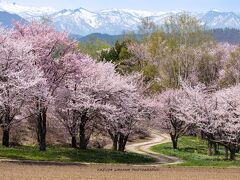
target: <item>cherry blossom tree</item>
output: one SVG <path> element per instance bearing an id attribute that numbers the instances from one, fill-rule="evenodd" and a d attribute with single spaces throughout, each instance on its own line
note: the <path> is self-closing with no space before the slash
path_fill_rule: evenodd
<path id="1" fill-rule="evenodd" d="M 13 32 L 9 30 L 0 29 L 0 58 L 1 56 L 0 65 L 0 124 L 3 131 L 3 136 L 2 144 L 5 146 L 9 146 L 9 135 L 11 127 L 22 120 L 25 119 L 26 113 L 23 112 L 29 97 L 33 95 L 32 93 L 35 88 L 41 84 L 45 86 L 45 81 L 43 77 L 43 73 L 39 67 L 35 65 L 35 56 L 31 51 L 32 47 L 28 41 L 23 39 L 15 39 L 13 36 Z"/>
<path id="2" fill-rule="evenodd" d="M 125 147 L 129 134 L 132 133 L 140 112 L 140 103 L 139 102 L 140 98 L 137 93 L 137 89 L 133 82 L 133 76 L 127 76 L 127 77 L 119 75 L 115 70 L 115 66 L 111 63 L 97 62 L 87 57 L 83 57 L 75 56 L 76 62 L 75 67 L 78 67 L 76 73 L 70 74 L 67 77 L 63 82 L 61 86 L 64 87 L 57 90 L 56 97 L 56 113 L 61 116 L 63 123 L 68 130 L 73 140 L 72 146 L 74 146 L 77 132 L 79 131 L 80 144 L 79 145 L 80 149 L 86 149 L 87 145 L 92 134 L 96 128 L 107 130 L 114 142 L 114 147 L 119 144 L 117 149 L 123 151 Z M 69 114 L 72 117 L 68 117 Z"/>
<path id="3" fill-rule="evenodd" d="M 240 86 L 238 83 L 238 85 L 225 89 L 219 91 L 215 94 L 217 101 L 217 107 L 215 111 L 213 111 L 215 117 L 213 122 L 213 126 L 215 130 L 216 141 L 221 144 L 226 148 L 226 158 L 228 158 L 228 154 L 227 152 L 229 149 L 230 153 L 230 160 L 235 160 L 236 158 L 236 153 L 239 148 L 240 144 L 240 95 L 239 97 L 240 91 Z"/>
<path id="4" fill-rule="evenodd" d="M 70 134 L 72 137 L 72 146 L 76 148 L 76 136 L 79 130 L 80 145 L 79 143 L 80 149 L 86 149 L 88 143 L 91 136 L 101 117 L 101 112 L 105 109 L 113 109 L 107 104 L 101 103 L 104 96 L 106 96 L 108 91 L 110 91 L 113 86 L 111 83 L 113 82 L 115 75 L 115 68 L 112 63 L 97 62 L 93 60 L 88 57 L 75 54 L 71 56 L 75 61 L 76 72 L 68 75 L 63 82 L 60 89 L 56 90 L 56 96 L 55 100 L 56 110 L 57 114 L 60 115 L 64 125 L 68 129 Z"/>
<path id="5" fill-rule="evenodd" d="M 70 104 L 71 98 L 70 98 L 71 96 L 70 91 L 69 93 L 67 86 L 65 89 L 65 87 L 56 91 L 56 96 L 54 104 L 54 109 L 55 115 L 60 121 L 68 131 L 72 139 L 72 140 L 71 144 L 73 148 L 76 148 L 77 146 L 78 125 L 78 119 L 77 112 L 73 109 L 71 108 Z"/>
<path id="6" fill-rule="evenodd" d="M 182 86 L 185 93 L 186 93 L 187 97 L 184 102 L 182 102 L 181 110 L 185 115 L 185 119 L 182 119 L 188 124 L 195 124 L 195 126 L 201 133 L 202 137 L 205 137 L 208 141 L 208 155 L 213 155 L 213 149 L 215 155 L 217 152 L 217 147 L 215 141 L 215 130 L 216 130 L 213 125 L 213 122 L 215 117 L 213 113 L 216 109 L 216 99 L 212 97 L 215 90 L 214 88 L 206 87 L 206 86 L 202 84 L 197 84 L 199 85 L 192 86 L 188 83 L 184 82 L 182 82 Z"/>
<path id="7" fill-rule="evenodd" d="M 87 57 L 79 58 L 78 56 L 77 61 L 78 65 L 75 65 L 78 69 L 75 74 L 70 74 L 63 84 L 64 89 L 60 88 L 57 92 L 57 102 L 59 105 L 58 111 L 68 112 L 72 112 L 72 118 L 66 119 L 65 117 L 65 124 L 67 124 L 67 128 L 70 130 L 74 129 L 75 135 L 77 131 L 76 126 L 77 124 L 78 126 L 80 142 L 79 147 L 82 149 L 86 149 L 87 145 L 92 133 L 96 127 L 100 129 L 99 125 L 102 125 L 103 129 L 107 130 L 114 142 L 114 147 L 119 144 L 117 149 L 123 151 L 125 147 L 128 137 L 134 130 L 133 126 L 136 126 L 140 113 L 140 97 L 137 92 L 137 88 L 133 80 L 137 76 L 122 76 L 115 72 L 115 66 L 111 63 L 97 62 Z M 58 103 L 58 101 L 63 99 L 64 104 Z"/>
<path id="8" fill-rule="evenodd" d="M 215 92 L 203 86 L 197 85 L 199 86 L 192 87 L 184 83 L 183 88 L 187 94 L 188 99 L 187 99 L 185 105 L 184 103 L 182 107 L 186 117 L 185 119 L 187 123 L 191 122 L 207 137 L 208 141 L 209 155 L 212 155 L 212 147 L 213 143 L 218 143 L 222 145 L 226 148 L 226 158 L 228 158 L 228 151 L 230 151 L 230 159 L 234 161 L 236 152 L 239 147 L 239 133 L 240 135 L 239 128 L 240 124 L 239 115 L 239 101 L 240 103 L 239 94 L 240 89 L 238 85 L 220 90 Z M 191 104 L 191 106 L 187 106 L 187 104 Z"/>
<path id="9" fill-rule="evenodd" d="M 32 104 L 29 109 L 35 116 L 39 146 L 42 151 L 46 150 L 46 129 L 47 115 L 48 107 L 56 90 L 67 74 L 72 73 L 73 69 L 72 68 L 71 58 L 69 58 L 69 54 L 73 53 L 76 43 L 68 39 L 67 33 L 62 33 L 55 30 L 50 26 L 46 24 L 37 22 L 32 22 L 25 25 L 19 23 L 15 23 L 14 33 L 13 34 L 15 39 L 18 40 L 18 39 L 27 40 L 31 46 L 31 51 L 35 58 L 35 63 L 44 73 L 44 78 L 46 78 L 47 83 L 45 87 L 46 91 L 41 87 L 35 92 L 38 92 L 32 102 Z"/>
<path id="10" fill-rule="evenodd" d="M 190 123 L 186 123 L 185 118 L 185 109 L 182 108 L 183 104 L 183 103 L 186 99 L 186 95 L 182 89 L 174 90 L 175 89 L 170 89 L 160 94 L 154 96 L 154 97 L 149 104 L 149 106 L 153 108 L 152 116 L 153 122 L 153 126 L 162 132 L 170 134 L 171 139 L 172 141 L 173 149 L 177 149 L 178 147 L 178 138 L 182 136 L 192 128 L 193 124 L 189 122 Z"/>
<path id="11" fill-rule="evenodd" d="M 146 115 L 147 113 L 145 111 L 146 107 L 143 100 L 138 88 L 136 80 L 138 76 L 134 75 L 129 76 L 122 76 L 124 77 L 117 76 L 114 82 L 115 89 L 108 93 L 104 100 L 106 102 L 115 107 L 115 109 L 111 109 L 109 114 L 105 115 L 105 121 L 104 127 L 107 131 L 112 139 L 113 145 L 113 150 L 124 151 L 127 142 L 130 135 L 137 131 L 147 118 Z"/>

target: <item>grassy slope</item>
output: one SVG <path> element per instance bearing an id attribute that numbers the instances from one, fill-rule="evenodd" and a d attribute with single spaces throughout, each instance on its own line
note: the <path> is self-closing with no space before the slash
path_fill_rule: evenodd
<path id="1" fill-rule="evenodd" d="M 24 146 L 8 148 L 0 146 L 0 157 L 5 158 L 15 159 L 28 160 L 49 161 L 64 162 L 81 162 L 104 163 L 115 163 L 138 164 L 155 162 L 155 160 L 149 157 L 133 153 L 117 152 L 109 150 L 92 149 L 88 150 L 84 150 L 73 149 L 68 147 L 64 147 L 54 146 L 48 148 L 46 152 L 40 152 L 37 147 Z"/>
<path id="2" fill-rule="evenodd" d="M 240 156 L 238 153 L 238 160 L 236 161 L 228 161 L 224 160 L 224 152 L 222 148 L 220 148 L 220 155 L 209 157 L 207 154 L 207 142 L 196 137 L 183 137 L 179 139 L 179 148 L 178 150 L 174 150 L 172 149 L 172 145 L 171 143 L 167 143 L 159 145 L 153 146 L 151 149 L 152 151 L 167 155 L 179 157 L 181 159 L 185 161 L 182 165 L 181 163 L 180 166 L 198 166 L 219 167 L 240 167 Z"/>

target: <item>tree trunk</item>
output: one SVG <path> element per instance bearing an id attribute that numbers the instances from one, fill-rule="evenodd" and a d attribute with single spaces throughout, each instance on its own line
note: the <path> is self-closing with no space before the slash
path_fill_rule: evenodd
<path id="1" fill-rule="evenodd" d="M 225 159 L 228 160 L 229 155 L 228 151 L 229 153 L 228 147 L 226 146 L 224 146 L 225 152 Z"/>
<path id="2" fill-rule="evenodd" d="M 87 148 L 88 140 L 86 137 L 85 126 L 86 126 L 87 118 L 87 114 L 85 111 L 81 117 L 81 121 L 79 127 L 79 135 L 80 139 L 79 148 L 83 150 L 85 150 Z"/>
<path id="3" fill-rule="evenodd" d="M 213 145 L 212 141 L 208 140 L 208 155 L 211 156 L 213 155 Z"/>
<path id="4" fill-rule="evenodd" d="M 8 129 L 3 129 L 2 143 L 3 146 L 8 147 L 9 147 L 9 138 L 10 130 Z"/>
<path id="5" fill-rule="evenodd" d="M 123 151 L 121 152 L 125 151 L 125 147 L 128 139 L 128 135 L 125 136 L 124 134 L 120 133 L 116 133 L 114 134 L 109 131 L 109 136 L 110 134 L 113 144 L 113 145 L 112 149 L 116 151 Z"/>
<path id="6" fill-rule="evenodd" d="M 86 144 L 85 129 L 85 124 L 84 126 L 81 122 L 80 125 L 80 143 L 79 141 L 80 145 L 79 143 L 79 148 L 85 150 L 87 145 Z"/>
<path id="7" fill-rule="evenodd" d="M 72 136 L 72 139 L 71 144 L 72 148 L 77 148 L 77 145 L 76 136 Z"/>
<path id="8" fill-rule="evenodd" d="M 219 154 L 218 147 L 218 143 L 213 143 L 213 153 L 214 155 L 218 155 Z"/>
<path id="9" fill-rule="evenodd" d="M 202 139 L 204 139 L 204 135 L 203 131 L 200 132 L 201 138 Z"/>
<path id="10" fill-rule="evenodd" d="M 122 147 L 122 151 L 125 151 L 126 144 L 128 139 L 128 135 L 126 136 L 124 136 L 123 144 Z"/>
<path id="11" fill-rule="evenodd" d="M 119 150 L 118 149 L 118 136 L 116 135 L 114 135 L 113 139 L 112 137 L 113 145 L 112 149 L 115 151 Z"/>
<path id="12" fill-rule="evenodd" d="M 9 147 L 9 143 L 10 129 L 10 124 L 13 119 L 13 117 L 10 117 L 10 108 L 7 108 L 6 114 L 4 116 L 4 120 L 2 128 L 3 133 L 2 136 L 2 145 L 6 147 Z"/>
<path id="13" fill-rule="evenodd" d="M 87 141 L 85 136 L 85 132 L 80 130 L 80 141 L 79 148 L 83 150 L 86 150 L 88 142 Z"/>
<path id="14" fill-rule="evenodd" d="M 46 151 L 46 124 L 47 118 L 46 113 L 47 115 L 47 109 L 43 108 L 39 113 L 38 115 L 37 126 L 38 130 L 37 128 L 38 139 L 39 147 L 40 151 Z"/>
<path id="15" fill-rule="evenodd" d="M 74 110 L 73 111 L 73 118 L 72 116 L 73 120 L 73 123 L 71 129 L 70 127 L 70 132 L 72 139 L 71 144 L 72 148 L 77 148 L 77 138 L 78 130 L 79 126 L 78 128 L 77 122 L 79 117 L 79 115 L 78 111 Z"/>
<path id="16" fill-rule="evenodd" d="M 118 145 L 119 143 L 118 147 L 118 151 L 120 151 L 124 152 L 125 150 L 126 144 L 128 139 L 128 135 L 120 134 L 119 140 Z"/>
<path id="17" fill-rule="evenodd" d="M 112 133 L 109 129 L 108 132 L 109 136 L 110 135 L 112 142 L 112 150 L 117 151 L 118 149 L 118 135 L 114 133 Z"/>
<path id="18" fill-rule="evenodd" d="M 123 144 L 124 138 L 122 134 L 119 135 L 118 147 L 118 151 L 123 151 Z"/>
<path id="19" fill-rule="evenodd" d="M 230 151 L 230 160 L 236 160 L 236 149 L 234 147 L 229 149 Z"/>
<path id="20" fill-rule="evenodd" d="M 176 135 L 174 135 L 170 134 L 173 148 L 174 150 L 178 149 L 178 139 Z"/>

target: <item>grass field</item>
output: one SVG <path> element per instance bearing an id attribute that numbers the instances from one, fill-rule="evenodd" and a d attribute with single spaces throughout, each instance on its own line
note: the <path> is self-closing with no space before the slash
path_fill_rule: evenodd
<path id="1" fill-rule="evenodd" d="M 141 155 L 134 153 L 119 152 L 108 150 L 95 149 L 83 150 L 73 149 L 68 147 L 54 146 L 48 147 L 46 152 L 40 152 L 37 147 L 23 146 L 7 148 L 0 145 L 0 158 L 6 158 L 22 160 L 28 160 L 45 161 L 68 162 L 81 162 L 104 163 L 108 163 L 139 164 L 150 163 L 155 162 L 155 159 L 147 156 Z"/>
<path id="2" fill-rule="evenodd" d="M 220 154 L 216 156 L 211 156 L 211 157 L 207 155 L 207 142 L 199 138 L 195 137 L 183 137 L 179 139 L 178 150 L 174 150 L 172 149 L 172 145 L 171 143 L 167 143 L 159 145 L 153 146 L 151 150 L 158 153 L 173 156 L 175 156 L 185 161 L 184 162 L 184 163 L 178 165 L 181 166 L 197 166 L 218 167 L 240 167 L 240 156 L 238 153 L 237 155 L 237 159 L 236 161 L 224 160 L 224 152 L 222 147 L 220 147 Z"/>

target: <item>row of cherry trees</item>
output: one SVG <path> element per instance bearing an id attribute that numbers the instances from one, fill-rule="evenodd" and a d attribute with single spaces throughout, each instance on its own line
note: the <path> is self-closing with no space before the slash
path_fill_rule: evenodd
<path id="1" fill-rule="evenodd" d="M 128 50 L 131 54 L 131 58 L 138 66 L 142 66 L 143 72 L 145 71 L 145 82 L 150 92 L 157 92 L 148 99 L 146 103 L 151 111 L 151 119 L 152 127 L 156 128 L 161 132 L 165 132 L 169 134 L 172 141 L 173 149 L 178 149 L 178 138 L 187 134 L 200 136 L 208 141 L 208 154 L 211 155 L 218 153 L 218 145 L 225 146 L 226 159 L 234 160 L 237 152 L 239 151 L 240 141 L 240 128 L 239 107 L 240 99 L 238 98 L 240 89 L 239 85 L 240 75 L 239 63 L 240 61 L 240 51 L 239 46 L 227 44 L 216 44 L 212 42 L 207 42 L 193 47 L 180 44 L 174 48 L 171 47 L 161 34 L 160 35 L 156 32 L 151 34 L 146 41 L 142 43 L 129 43 Z"/>
<path id="2" fill-rule="evenodd" d="M 228 159 L 230 150 L 230 159 L 235 159 L 236 152 L 239 151 L 240 139 L 240 132 L 239 105 L 240 101 L 239 97 L 240 67 L 240 47 L 237 45 L 223 44 L 215 43 L 211 35 L 204 28 L 199 20 L 186 14 L 181 14 L 168 18 L 162 27 L 158 27 L 148 18 L 143 21 L 138 32 L 144 36 L 142 41 L 135 41 L 131 39 L 127 39 L 121 43 L 117 42 L 114 47 L 107 51 L 103 51 L 99 59 L 111 61 L 117 65 L 117 70 L 123 74 L 135 72 L 142 72 L 146 90 L 145 93 L 150 96 L 144 100 L 150 114 L 152 128 L 156 128 L 161 132 L 165 132 L 170 134 L 174 150 L 178 148 L 178 138 L 184 135 L 196 135 L 200 136 L 208 141 L 208 154 L 212 155 L 217 153 L 219 144 L 225 147 L 226 151 L 226 158 Z"/>
<path id="3" fill-rule="evenodd" d="M 144 124 L 144 120 L 151 120 L 153 127 L 170 134 L 174 150 L 177 146 L 178 138 L 183 135 L 200 133 L 209 143 L 209 156 L 217 143 L 223 145 L 226 149 L 227 158 L 230 150 L 230 159 L 235 159 L 235 155 L 239 148 L 240 134 L 239 105 L 240 101 L 239 94 L 240 89 L 239 84 L 240 76 L 238 47 L 229 45 L 203 45 L 199 47 L 190 47 L 182 45 L 173 50 L 166 45 L 166 41 L 157 41 L 157 48 L 151 48 L 150 42 L 139 44 L 135 43 L 127 45 L 131 55 L 129 60 L 138 67 L 143 67 L 143 75 L 149 75 L 142 85 L 141 76 L 137 74 L 121 75 L 117 73 L 113 64 L 109 62 L 98 62 L 76 50 L 77 43 L 69 39 L 66 33 L 57 32 L 51 27 L 45 24 L 37 22 L 33 22 L 27 25 L 15 23 L 15 28 L 11 30 L 0 29 L 0 123 L 3 133 L 2 145 L 9 146 L 9 135 L 12 126 L 29 118 L 33 119 L 36 125 L 37 135 L 40 150 L 46 150 L 46 140 L 47 122 L 52 115 L 67 129 L 72 139 L 72 147 L 77 147 L 77 140 L 79 135 L 79 145 L 80 149 L 86 149 L 92 134 L 97 130 L 107 132 L 112 140 L 114 150 L 124 151 L 129 136 Z M 160 92 L 143 99 L 143 95 L 150 95 L 149 91 L 144 91 L 143 85 L 148 88 L 157 84 Z M 155 74 L 147 70 L 157 70 Z"/>
<path id="4" fill-rule="evenodd" d="M 138 85 L 139 75 L 120 76 L 115 70 L 115 66 L 111 63 L 97 62 L 89 57 L 77 51 L 77 43 L 69 39 L 67 33 L 57 32 L 51 27 L 43 23 L 33 22 L 26 25 L 15 23 L 14 29 L 10 30 L 1 29 L 0 36 L 0 124 L 3 131 L 3 137 L 2 144 L 9 147 L 9 135 L 12 126 L 29 118 L 33 119 L 36 125 L 38 143 L 41 151 L 46 150 L 46 141 L 47 121 L 49 121 L 49 114 L 53 115 L 65 126 L 72 138 L 72 147 L 77 147 L 76 139 L 78 134 L 80 140 L 79 147 L 85 150 L 92 134 L 96 129 L 108 132 L 113 142 L 113 146 L 115 150 L 124 151 L 126 143 L 130 134 L 134 132 L 141 122 L 145 118 L 144 103 L 142 103 Z"/>
<path id="5" fill-rule="evenodd" d="M 150 92 L 158 92 L 149 101 L 148 105 L 152 108 L 153 127 L 157 127 L 162 132 L 166 132 L 170 134 L 174 149 L 177 149 L 178 138 L 186 134 L 199 134 L 203 137 L 208 140 L 209 148 L 209 156 L 217 152 L 217 144 L 223 145 L 226 149 L 226 158 L 228 158 L 228 151 L 230 151 L 230 159 L 234 159 L 236 151 L 238 151 L 240 142 L 239 138 L 240 134 L 239 127 L 240 123 L 238 107 L 239 100 L 237 91 L 239 87 L 240 73 L 239 65 L 240 59 L 240 49 L 238 45 L 223 44 L 219 44 L 206 40 L 207 36 L 201 40 L 201 44 L 199 41 L 200 36 L 197 32 L 205 32 L 197 22 L 194 26 L 187 24 L 195 19 L 186 15 L 173 18 L 177 23 L 167 23 L 174 31 L 166 35 L 165 31 L 154 30 L 151 34 L 147 36 L 145 41 L 141 43 L 130 42 L 127 49 L 131 54 L 131 58 L 135 65 L 141 66 L 145 76 L 145 80 Z M 199 30 L 189 28 L 197 26 Z M 189 35 L 185 29 L 192 31 Z M 180 31 L 184 31 L 183 35 Z"/>
<path id="6" fill-rule="evenodd" d="M 211 45 L 207 44 L 197 47 L 192 47 L 180 46 L 176 52 L 169 52 L 168 46 L 161 43 L 160 48 L 156 51 L 161 51 L 158 56 L 153 56 L 149 51 L 149 44 L 140 44 L 134 43 L 129 45 L 129 51 L 133 54 L 132 58 L 138 60 L 144 59 L 156 66 L 159 71 L 156 77 L 153 77 L 149 84 L 155 82 L 159 83 L 160 91 L 147 100 L 147 104 L 151 110 L 152 127 L 156 128 L 161 132 L 165 132 L 169 134 L 172 141 L 173 149 L 177 149 L 178 138 L 186 134 L 199 135 L 208 141 L 208 154 L 213 155 L 217 153 L 217 145 L 221 145 L 225 147 L 226 159 L 234 160 L 237 152 L 239 151 L 240 141 L 240 120 L 239 115 L 240 111 L 239 106 L 240 102 L 239 95 L 240 88 L 239 85 L 240 75 L 239 62 L 240 58 L 239 53 L 239 47 L 234 45 L 222 44 Z"/>
<path id="7" fill-rule="evenodd" d="M 238 85 L 217 91 L 214 91 L 201 84 L 195 86 L 191 86 L 187 83 L 183 82 L 181 88 L 177 90 L 168 90 L 165 92 L 156 96 L 152 101 L 151 106 L 153 109 L 153 123 L 161 132 L 165 132 L 170 134 L 174 150 L 178 148 L 177 144 L 179 137 L 188 134 L 197 134 L 208 140 L 209 150 L 208 154 L 211 155 L 216 151 L 216 144 L 219 144 L 225 147 L 226 159 L 231 158 L 229 159 L 234 160 L 239 149 L 240 139 L 240 122 L 239 118 L 240 108 L 240 101 L 239 96 L 240 90 L 240 86 Z M 228 153 L 228 152 L 230 152 L 230 158 Z"/>

